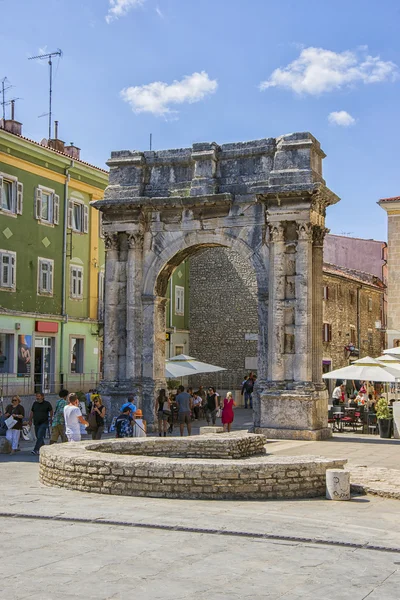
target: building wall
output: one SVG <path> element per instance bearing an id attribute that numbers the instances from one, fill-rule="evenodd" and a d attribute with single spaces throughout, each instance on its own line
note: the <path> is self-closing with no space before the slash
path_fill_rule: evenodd
<path id="1" fill-rule="evenodd" d="M 213 247 L 190 259 L 190 349 L 191 355 L 202 361 L 226 368 L 223 372 L 190 378 L 191 385 L 215 385 L 224 389 L 234 389 L 241 385 L 245 372 L 251 369 L 256 370 L 258 324 L 257 309 L 257 285 L 254 273 L 249 263 L 238 254 L 227 249 Z"/>
<path id="2" fill-rule="evenodd" d="M 348 365 L 352 359 L 356 361 L 357 355 L 351 356 L 345 348 L 353 342 L 355 347 L 359 348 L 359 357 L 371 356 L 376 357 L 380 355 L 383 349 L 383 340 L 381 330 L 376 328 L 376 324 L 380 319 L 383 290 L 345 278 L 324 273 L 323 280 L 324 284 L 328 289 L 328 298 L 323 301 L 323 322 L 331 326 L 332 341 L 323 343 L 323 355 L 324 365 L 327 370 L 332 370 Z M 359 309 L 360 339 L 358 339 L 357 294 L 359 288 Z"/>
<path id="3" fill-rule="evenodd" d="M 99 212 L 89 206 L 92 200 L 101 198 L 108 179 L 107 173 L 79 161 L 71 162 L 71 158 L 0 129 L 0 173 L 15 177 L 23 184 L 23 201 L 22 214 L 12 214 L 0 209 L 0 250 L 16 253 L 16 278 L 14 291 L 0 285 L 0 382 L 5 396 L 14 393 L 31 394 L 40 387 L 37 377 L 39 345 L 43 338 L 50 339 L 52 362 L 46 368 L 49 373 L 49 393 L 58 391 L 62 385 L 68 385 L 72 391 L 91 387 L 99 381 L 101 350 L 101 325 L 98 321 L 98 293 L 99 273 L 104 270 L 104 244 L 99 235 Z M 80 233 L 68 228 L 65 288 L 66 311 L 62 315 L 62 279 L 64 216 L 70 199 L 80 200 L 88 209 L 88 233 Z M 35 196 L 38 185 L 49 188 L 59 197 L 59 213 L 58 224 L 47 224 L 35 218 Z M 53 260 L 53 294 L 38 294 L 38 257 Z M 71 336 L 84 340 L 82 373 L 71 373 Z M 71 298 L 70 265 L 83 267 L 83 298 Z M 27 346 L 23 341 L 29 341 L 30 364 L 28 369 L 17 358 L 22 352 L 27 353 Z M 36 331 L 44 324 L 52 328 L 53 332 Z M 3 361 L 6 351 L 10 354 L 7 361 Z"/>
<path id="4" fill-rule="evenodd" d="M 386 263 L 384 252 L 386 246 L 386 242 L 374 240 L 370 240 L 329 234 L 325 236 L 324 247 L 324 262 L 339 266 L 366 272 L 374 275 L 384 281 L 384 275 L 383 270 Z"/>
<path id="5" fill-rule="evenodd" d="M 400 209 L 396 211 L 388 212 L 388 343 L 388 347 L 400 345 Z"/>

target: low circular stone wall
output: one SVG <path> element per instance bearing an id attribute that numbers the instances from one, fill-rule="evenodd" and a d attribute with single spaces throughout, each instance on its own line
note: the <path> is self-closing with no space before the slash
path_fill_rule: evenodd
<path id="1" fill-rule="evenodd" d="M 193 436 L 173 438 L 159 438 L 155 437 L 143 438 L 113 439 L 86 444 L 86 450 L 107 453 L 130 455 L 137 455 L 156 456 L 172 458 L 202 458 L 226 460 L 231 460 L 266 454 L 265 446 L 266 442 L 265 436 L 260 434 L 250 434 L 246 432 L 233 432 L 228 435 L 216 434 L 211 434 L 207 436 Z"/>
<path id="2" fill-rule="evenodd" d="M 43 447 L 40 453 L 40 480 L 43 484 L 88 492 L 119 495 L 195 499 L 266 499 L 315 497 L 325 494 L 327 468 L 342 468 L 347 461 L 308 456 L 298 457 L 255 456 L 241 459 L 171 458 L 167 457 L 107 452 L 95 450 L 96 443 L 100 447 L 104 442 L 80 442 L 59 444 Z M 132 440 L 117 440 L 106 443 L 121 449 L 120 444 L 124 444 L 128 447 Z M 164 440 L 153 438 L 159 443 Z"/>

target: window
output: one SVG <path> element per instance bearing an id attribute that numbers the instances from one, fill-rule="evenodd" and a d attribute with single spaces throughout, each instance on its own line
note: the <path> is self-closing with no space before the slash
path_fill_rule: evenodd
<path id="1" fill-rule="evenodd" d="M 184 353 L 184 346 L 182 345 L 178 345 L 176 346 L 175 347 L 175 356 L 178 356 Z"/>
<path id="2" fill-rule="evenodd" d="M 83 298 L 83 268 L 79 266 L 71 265 L 70 268 L 70 298 L 81 299 Z"/>
<path id="3" fill-rule="evenodd" d="M 356 330 L 354 326 L 350 326 L 350 342 L 353 346 L 354 345 L 356 344 Z"/>
<path id="4" fill-rule="evenodd" d="M 54 261 L 50 259 L 38 258 L 38 293 L 40 294 L 53 295 L 53 273 Z"/>
<path id="5" fill-rule="evenodd" d="M 323 323 L 323 342 L 331 342 L 332 338 L 332 325 L 328 323 Z"/>
<path id="6" fill-rule="evenodd" d="M 70 198 L 68 205 L 68 228 L 72 229 L 72 230 L 77 232 L 88 233 L 89 208 L 83 203 L 77 200 L 71 200 Z"/>
<path id="7" fill-rule="evenodd" d="M 373 333 L 372 329 L 368 329 L 368 345 L 371 346 L 373 345 Z"/>
<path id="8" fill-rule="evenodd" d="M 184 287 L 179 286 L 175 286 L 175 314 L 178 315 L 184 315 Z"/>
<path id="9" fill-rule="evenodd" d="M 349 297 L 350 305 L 354 305 L 355 303 L 355 293 L 352 291 L 349 292 Z"/>
<path id="10" fill-rule="evenodd" d="M 372 312 L 373 305 L 372 300 L 372 299 L 370 296 L 368 299 L 368 311 L 371 312 Z"/>
<path id="11" fill-rule="evenodd" d="M 49 224 L 59 224 L 59 208 L 60 200 L 58 195 L 51 189 L 40 186 L 36 188 L 35 195 L 35 218 L 42 223 Z"/>
<path id="12" fill-rule="evenodd" d="M 104 239 L 103 219 L 103 213 L 101 212 L 99 212 L 99 237 L 103 239 Z"/>
<path id="13" fill-rule="evenodd" d="M 329 298 L 329 287 L 327 286 L 323 286 L 323 298 L 324 300 L 328 300 Z"/>
<path id="14" fill-rule="evenodd" d="M 105 275 L 103 271 L 99 271 L 98 290 L 98 319 L 99 321 L 103 321 L 104 317 L 104 279 Z"/>
<path id="15" fill-rule="evenodd" d="M 23 184 L 19 182 L 15 177 L 0 173 L 0 210 L 6 214 L 8 213 L 13 214 L 22 214 L 23 202 Z"/>
<path id="16" fill-rule="evenodd" d="M 15 290 L 16 284 L 16 253 L 3 250 L 0 250 L 0 266 L 1 270 L 0 275 L 0 287 Z"/>
<path id="17" fill-rule="evenodd" d="M 14 334 L 0 333 L 0 373 L 14 373 Z"/>
<path id="18" fill-rule="evenodd" d="M 71 356 L 70 365 L 70 370 L 71 374 L 84 372 L 84 338 L 70 337 Z"/>

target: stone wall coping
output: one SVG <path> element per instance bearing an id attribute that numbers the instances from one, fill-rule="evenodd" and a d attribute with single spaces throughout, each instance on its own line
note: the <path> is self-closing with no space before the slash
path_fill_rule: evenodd
<path id="1" fill-rule="evenodd" d="M 261 465 L 268 467 L 303 467 L 310 463 L 324 468 L 328 464 L 335 468 L 342 467 L 347 463 L 347 459 L 308 455 L 298 456 L 282 456 L 268 455 L 229 460 L 223 459 L 172 458 L 160 456 L 130 455 L 125 455 L 92 451 L 88 452 L 87 447 L 97 442 L 84 442 L 54 444 L 50 446 L 42 447 L 40 454 L 40 462 L 44 463 L 49 459 L 75 464 L 92 466 L 98 464 L 109 467 L 115 465 L 126 467 L 132 467 L 138 465 L 154 466 L 167 465 L 171 466 L 180 465 L 189 465 L 213 468 L 220 467 L 226 468 L 241 467 L 259 469 Z"/>

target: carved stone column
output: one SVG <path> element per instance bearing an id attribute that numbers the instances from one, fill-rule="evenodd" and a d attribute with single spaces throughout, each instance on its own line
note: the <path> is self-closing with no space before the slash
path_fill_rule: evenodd
<path id="1" fill-rule="evenodd" d="M 104 238 L 106 254 L 105 263 L 105 288 L 104 331 L 104 379 L 109 382 L 115 382 L 118 378 L 118 346 L 119 342 L 118 331 L 118 289 L 119 267 L 119 233 L 105 233 Z"/>
<path id="2" fill-rule="evenodd" d="M 313 269 L 312 264 L 312 226 L 308 223 L 298 223 L 297 227 L 296 266 L 295 289 L 295 349 L 294 372 L 294 381 L 299 382 L 306 382 L 311 381 L 311 373 L 312 321 L 312 273 Z"/>
<path id="3" fill-rule="evenodd" d="M 324 227 L 313 226 L 313 278 L 312 301 L 313 306 L 312 319 L 312 381 L 316 383 L 321 383 L 322 379 L 322 359 L 323 350 L 322 335 L 323 313 L 323 282 L 322 278 L 323 274 L 323 246 L 325 235 L 329 230 Z"/>
<path id="4" fill-rule="evenodd" d="M 163 297 L 153 296 L 142 296 L 143 318 L 143 354 L 142 358 L 143 364 L 142 370 L 143 376 L 142 380 L 143 390 L 143 409 L 144 417 L 151 426 L 155 421 L 155 395 L 160 388 L 166 388 L 165 369 L 165 314 L 167 299 Z"/>
<path id="5" fill-rule="evenodd" d="M 127 288 L 126 311 L 126 377 L 136 383 L 140 382 L 142 371 L 142 299 L 141 295 L 143 264 L 142 266 L 143 254 L 143 243 L 144 237 L 141 231 L 129 232 L 127 235 L 128 251 L 127 262 Z"/>
<path id="6" fill-rule="evenodd" d="M 269 283 L 269 304 L 268 327 L 269 331 L 268 366 L 268 381 L 281 381 L 285 379 L 285 368 L 283 355 L 284 347 L 284 311 L 285 289 L 285 263 L 284 259 L 285 251 L 284 228 L 282 222 L 275 222 L 270 224 L 270 260 Z"/>

